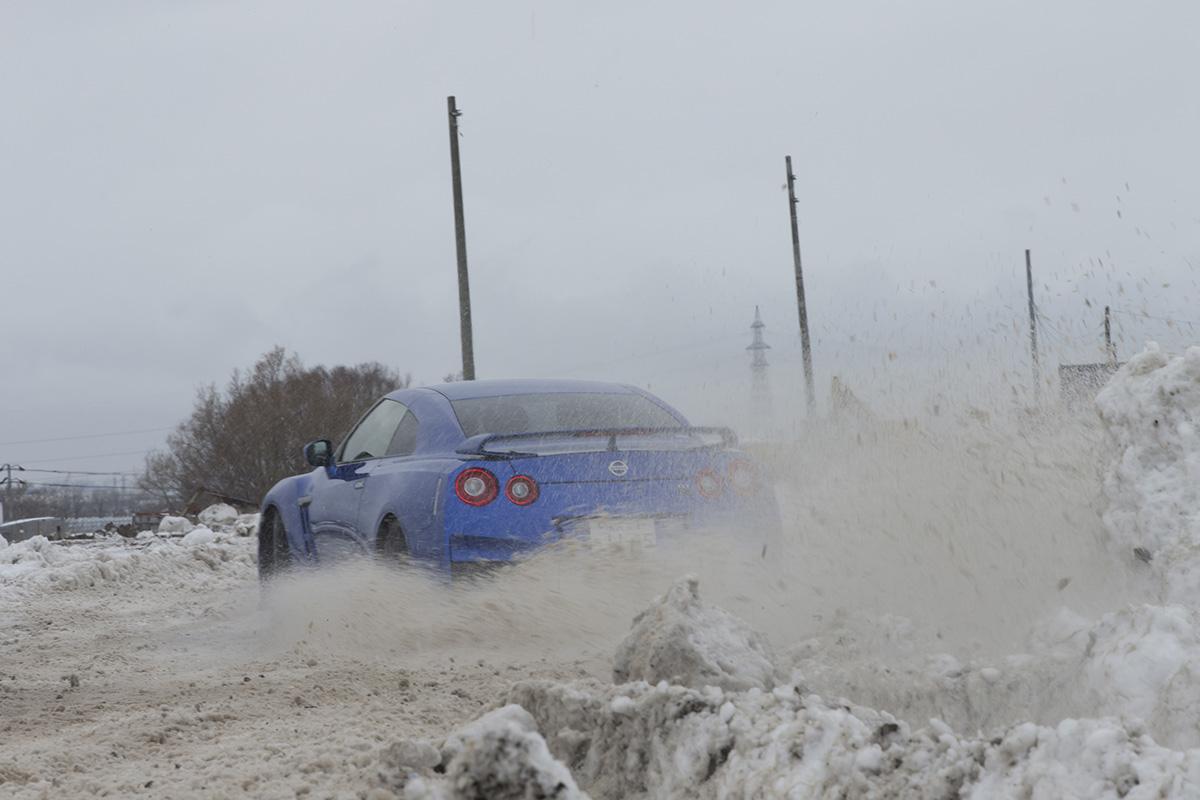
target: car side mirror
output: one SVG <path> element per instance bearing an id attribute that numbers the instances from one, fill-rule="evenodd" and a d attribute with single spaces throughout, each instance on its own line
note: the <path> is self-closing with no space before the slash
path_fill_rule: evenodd
<path id="1" fill-rule="evenodd" d="M 305 459 L 308 464 L 314 467 L 327 467 L 332 461 L 332 454 L 333 448 L 332 444 L 329 440 L 321 439 L 309 443 L 305 445 L 303 450 Z"/>

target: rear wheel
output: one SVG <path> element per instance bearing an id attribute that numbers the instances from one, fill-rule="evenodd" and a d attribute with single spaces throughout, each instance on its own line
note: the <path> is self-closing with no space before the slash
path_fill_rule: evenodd
<path id="1" fill-rule="evenodd" d="M 376 544 L 377 559 L 387 564 L 394 565 L 402 565 L 408 562 L 409 553 L 406 540 L 398 520 L 394 517 L 388 516 L 381 524 L 377 535 Z"/>
<path id="2" fill-rule="evenodd" d="M 271 508 L 265 515 L 260 526 L 259 539 L 259 557 L 258 562 L 260 579 L 265 581 L 284 573 L 290 568 L 292 559 L 285 525 L 277 510 Z"/>

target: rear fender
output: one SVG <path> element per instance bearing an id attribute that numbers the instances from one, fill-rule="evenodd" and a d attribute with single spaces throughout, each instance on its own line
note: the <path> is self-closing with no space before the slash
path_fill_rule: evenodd
<path id="1" fill-rule="evenodd" d="M 434 458 L 382 460 L 366 480 L 359 516 L 363 529 L 360 533 L 367 545 L 373 548 L 375 539 L 384 519 L 392 516 L 398 520 L 410 554 L 418 558 L 435 561 L 440 560 L 446 548 L 446 538 L 443 523 L 445 508 L 444 488 L 453 472 L 462 462 L 458 459 Z"/>

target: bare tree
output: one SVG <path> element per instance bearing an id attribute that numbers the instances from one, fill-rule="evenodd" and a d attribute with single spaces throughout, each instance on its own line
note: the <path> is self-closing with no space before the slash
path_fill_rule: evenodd
<path id="1" fill-rule="evenodd" d="M 297 356 L 277 347 L 262 356 L 248 372 L 235 371 L 224 392 L 211 385 L 200 389 L 191 415 L 168 436 L 166 451 L 150 453 L 139 484 L 167 504 L 180 502 L 201 488 L 257 502 L 278 480 L 304 468 L 300 452 L 305 443 L 317 438 L 341 436 L 375 400 L 386 393 L 409 385 L 411 378 L 376 362 L 350 366 L 306 368 Z"/>

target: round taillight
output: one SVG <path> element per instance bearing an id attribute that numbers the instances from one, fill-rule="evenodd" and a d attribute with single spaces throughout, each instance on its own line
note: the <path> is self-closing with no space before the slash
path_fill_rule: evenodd
<path id="1" fill-rule="evenodd" d="M 714 498 L 720 495 L 722 488 L 722 482 L 720 477 L 717 473 L 710 469 L 703 469 L 696 475 L 696 483 L 699 493 L 706 498 Z"/>
<path id="2" fill-rule="evenodd" d="M 455 482 L 455 493 L 462 502 L 472 506 L 483 506 L 493 501 L 498 495 L 498 482 L 496 478 L 490 471 L 480 468 L 469 468 L 460 473 Z"/>
<path id="3" fill-rule="evenodd" d="M 739 459 L 731 462 L 728 469 L 729 482 L 735 491 L 741 494 L 750 494 L 755 491 L 758 481 L 757 470 L 751 462 Z"/>
<path id="4" fill-rule="evenodd" d="M 522 506 L 529 505 L 536 501 L 539 495 L 539 487 L 532 477 L 518 474 L 509 480 L 505 489 L 505 494 L 508 500 L 517 505 Z"/>

